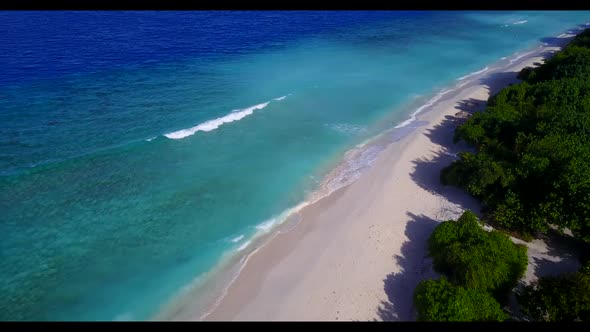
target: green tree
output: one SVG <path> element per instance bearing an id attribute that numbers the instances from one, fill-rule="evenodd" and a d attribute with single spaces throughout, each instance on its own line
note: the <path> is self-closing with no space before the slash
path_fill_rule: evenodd
<path id="1" fill-rule="evenodd" d="M 416 287 L 414 295 L 414 301 L 418 314 L 418 320 L 425 321 L 504 321 L 508 316 L 503 312 L 499 303 L 490 295 L 484 291 L 456 286 L 450 283 L 445 277 L 435 280 L 427 280 L 423 281 Z"/>
<path id="2" fill-rule="evenodd" d="M 517 295 L 517 299 L 521 307 L 522 312 L 531 319 L 537 321 L 590 321 L 590 265 L 586 264 L 578 273 L 557 277 L 544 277 L 527 286 Z"/>
<path id="3" fill-rule="evenodd" d="M 481 226 L 476 216 L 471 211 L 467 211 L 456 221 L 446 221 L 440 224 L 433 232 L 429 240 L 429 252 L 434 261 L 434 268 L 449 278 L 454 284 L 491 293 L 494 297 L 502 302 L 506 300 L 506 296 L 516 284 L 526 269 L 527 263 L 526 247 L 514 244 L 506 235 L 496 231 L 487 232 Z"/>
<path id="4" fill-rule="evenodd" d="M 575 236 L 590 243 L 590 29 L 578 36 L 562 51 L 538 68 L 526 68 L 518 75 L 524 82 L 507 87 L 491 97 L 485 110 L 475 114 L 455 130 L 454 141 L 463 140 L 476 147 L 477 153 L 460 153 L 460 158 L 441 171 L 441 182 L 446 185 L 452 185 L 462 188 L 482 201 L 489 212 L 488 217 L 504 227 L 529 235 L 547 231 L 552 224 L 560 230 L 571 229 Z"/>

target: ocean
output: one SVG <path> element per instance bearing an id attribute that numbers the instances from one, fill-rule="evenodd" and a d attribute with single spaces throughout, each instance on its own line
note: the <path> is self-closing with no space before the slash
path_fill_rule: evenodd
<path id="1" fill-rule="evenodd" d="M 156 316 L 192 284 L 216 281 L 214 271 L 222 261 L 241 257 L 254 249 L 256 237 L 273 232 L 297 206 L 350 183 L 369 167 L 377 152 L 367 141 L 388 129 L 412 125 L 416 112 L 435 100 L 446 87 L 468 79 L 499 60 L 514 61 L 527 50 L 590 20 L 590 12 L 576 12 L 348 11 L 165 11 L 29 12 L 0 12 L 0 235 L 0 320 L 146 320 Z"/>

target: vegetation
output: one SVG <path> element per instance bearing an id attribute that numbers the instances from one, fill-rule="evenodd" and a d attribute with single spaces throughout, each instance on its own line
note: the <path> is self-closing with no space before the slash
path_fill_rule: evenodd
<path id="1" fill-rule="evenodd" d="M 555 225 L 559 231 L 570 229 L 576 238 L 590 246 L 590 29 L 578 35 L 564 49 L 538 68 L 524 68 L 517 77 L 523 82 L 507 87 L 489 99 L 485 111 L 475 114 L 455 130 L 454 142 L 462 140 L 476 147 L 476 153 L 467 152 L 459 154 L 459 158 L 441 172 L 441 183 L 462 188 L 483 202 L 487 212 L 485 218 L 529 238 L 537 232 L 546 232 Z M 515 244 L 505 235 L 497 231 L 485 232 L 474 214 L 467 211 L 456 221 L 447 221 L 436 227 L 429 240 L 429 251 L 434 260 L 434 268 L 445 276 L 440 279 L 423 281 L 416 287 L 414 298 L 419 320 L 446 321 L 501 321 L 507 318 L 500 308 L 524 272 L 527 264 L 526 248 Z M 576 273 L 557 277 L 543 277 L 520 291 L 517 296 L 522 312 L 532 320 L 545 321 L 590 321 L 590 249 L 582 253 L 583 268 Z"/>
<path id="2" fill-rule="evenodd" d="M 436 227 L 429 240 L 429 251 L 434 260 L 434 269 L 447 276 L 454 284 L 491 293 L 497 300 L 504 302 L 508 293 L 516 286 L 519 279 L 525 272 L 527 263 L 526 247 L 514 244 L 506 235 L 496 231 L 487 232 L 481 226 L 475 215 L 468 210 L 456 221 L 446 221 Z"/>
<path id="3" fill-rule="evenodd" d="M 516 245 L 505 235 L 496 231 L 488 232 L 483 229 L 476 216 L 467 210 L 457 221 L 445 221 L 435 229 L 429 239 L 429 251 L 434 260 L 434 268 L 445 276 L 440 279 L 423 281 L 415 289 L 414 298 L 419 320 L 436 321 L 503 321 L 508 317 L 502 310 L 500 303 L 506 301 L 506 296 L 523 274 L 527 264 L 526 247 Z"/>
<path id="4" fill-rule="evenodd" d="M 502 310 L 499 303 L 490 295 L 477 289 L 460 287 L 452 284 L 444 277 L 437 280 L 426 280 L 421 282 L 416 288 L 414 301 L 418 312 L 418 320 L 429 321 L 502 321 L 508 317 Z"/>
<path id="5" fill-rule="evenodd" d="M 460 154 L 459 159 L 441 172 L 441 182 L 463 188 L 484 203 L 490 212 L 487 217 L 504 227 L 527 235 L 547 231 L 550 225 L 555 225 L 562 231 L 567 227 L 580 239 L 590 242 L 590 29 L 578 36 L 562 51 L 538 68 L 525 68 L 519 75 L 523 82 L 507 87 L 489 99 L 486 111 L 475 114 L 455 131 L 455 141 L 463 140 L 475 146 L 478 152 Z"/>
<path id="6" fill-rule="evenodd" d="M 524 288 L 522 292 L 516 296 L 521 308 L 522 312 L 533 320 L 540 321 L 590 321 L 590 264 L 586 264 L 580 271 L 574 274 L 560 277 L 544 277 Z"/>

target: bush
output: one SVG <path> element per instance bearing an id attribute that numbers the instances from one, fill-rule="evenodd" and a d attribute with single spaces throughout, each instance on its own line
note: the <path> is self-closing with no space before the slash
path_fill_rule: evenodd
<path id="1" fill-rule="evenodd" d="M 533 80 L 535 76 L 534 68 L 530 67 L 526 67 L 522 69 L 517 76 L 517 77 L 519 80 L 528 81 Z"/>
<path id="2" fill-rule="evenodd" d="M 514 244 L 506 235 L 497 231 L 487 232 L 482 228 L 476 216 L 471 211 L 467 211 L 456 221 L 447 221 L 437 226 L 429 239 L 429 251 L 434 260 L 434 269 L 447 276 L 451 282 L 457 285 L 489 292 L 497 299 L 504 302 L 508 293 L 514 287 L 526 269 L 527 263 L 526 247 Z"/>
<path id="3" fill-rule="evenodd" d="M 510 183 L 512 175 L 510 171 L 505 170 L 502 165 L 486 154 L 482 153 L 474 154 L 467 152 L 458 154 L 460 159 L 441 171 L 441 182 L 445 185 L 453 185 L 463 188 L 475 197 L 482 199 L 485 202 L 492 202 L 496 199 L 498 191 L 502 191 Z"/>
<path id="4" fill-rule="evenodd" d="M 427 280 L 423 281 L 416 287 L 414 295 L 414 300 L 418 313 L 418 320 L 427 321 L 502 321 L 508 318 L 502 310 L 499 303 L 491 296 L 487 293 L 476 289 L 471 289 L 453 285 L 444 277 L 437 280 Z"/>
<path id="5" fill-rule="evenodd" d="M 517 295 L 517 299 L 521 307 L 522 312 L 532 320 L 552 322 L 557 321 L 590 321 L 590 265 L 586 264 L 580 271 L 574 274 L 560 277 L 543 277 L 525 288 Z"/>
<path id="6" fill-rule="evenodd" d="M 574 46 L 585 47 L 590 48 L 590 29 L 588 29 L 578 34 L 574 39 L 570 44 L 570 45 Z"/>

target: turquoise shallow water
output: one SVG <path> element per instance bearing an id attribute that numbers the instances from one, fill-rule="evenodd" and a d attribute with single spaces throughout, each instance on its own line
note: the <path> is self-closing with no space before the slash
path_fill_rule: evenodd
<path id="1" fill-rule="evenodd" d="M 224 253 L 238 252 L 253 235 L 271 226 L 282 212 L 304 200 L 344 152 L 381 131 L 403 122 L 414 109 L 403 107 L 417 98 L 426 98 L 462 77 L 502 58 L 535 45 L 590 20 L 589 12 L 326 12 L 69 13 L 22 13 L 1 13 L 3 24 L 14 28 L 0 33 L 2 75 L 0 81 L 0 253 L 2 268 L 0 272 L 0 319 L 85 320 L 148 319 L 181 288 L 216 265 Z M 34 27 L 36 22 L 52 33 L 50 40 Z"/>

